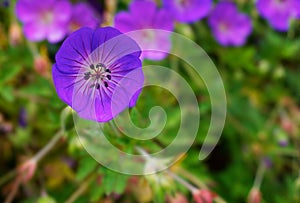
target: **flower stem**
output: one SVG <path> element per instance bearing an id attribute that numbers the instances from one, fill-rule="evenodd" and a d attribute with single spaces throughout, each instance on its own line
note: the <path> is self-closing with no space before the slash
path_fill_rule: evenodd
<path id="1" fill-rule="evenodd" d="M 34 58 L 38 56 L 39 54 L 38 49 L 35 43 L 27 41 L 27 45 L 31 53 Z"/>
<path id="2" fill-rule="evenodd" d="M 39 151 L 32 159 L 34 161 L 38 162 L 52 149 L 62 136 L 63 134 L 62 130 L 60 130 L 60 132 L 59 130 L 46 146 Z"/>
<path id="3" fill-rule="evenodd" d="M 266 168 L 262 160 L 257 170 L 253 186 L 253 188 L 255 188 L 259 189 L 261 185 L 263 178 Z"/>
<path id="4" fill-rule="evenodd" d="M 121 133 L 113 120 L 108 122 L 115 135 L 118 137 L 121 137 L 122 136 Z"/>
<path id="5" fill-rule="evenodd" d="M 12 188 L 9 194 L 5 200 L 5 203 L 11 203 L 15 197 L 19 188 L 19 187 L 21 183 L 21 177 L 17 177 L 15 181 L 14 180 Z"/>
<path id="6" fill-rule="evenodd" d="M 2 185 L 11 179 L 16 175 L 16 170 L 13 170 L 11 171 L 0 178 L 0 187 Z"/>
<path id="7" fill-rule="evenodd" d="M 76 201 L 88 188 L 91 182 L 96 176 L 96 173 L 95 175 L 93 171 L 81 184 L 80 182 L 80 187 L 76 188 L 78 189 L 73 193 L 72 194 L 65 202 L 66 203 L 72 203 Z"/>
<path id="8" fill-rule="evenodd" d="M 176 174 L 170 171 L 171 170 L 166 170 L 167 174 L 169 175 L 175 180 L 184 186 L 193 193 L 197 191 L 198 189 L 188 182 Z"/>
<path id="9" fill-rule="evenodd" d="M 199 178 L 193 175 L 193 174 L 181 167 L 180 168 L 179 166 L 178 171 L 182 176 L 186 178 L 198 187 L 201 188 L 205 189 L 209 188 L 201 181 L 197 179 Z"/>

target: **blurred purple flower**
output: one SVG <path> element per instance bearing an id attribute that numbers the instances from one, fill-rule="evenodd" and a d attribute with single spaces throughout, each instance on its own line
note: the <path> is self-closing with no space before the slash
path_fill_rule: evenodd
<path id="1" fill-rule="evenodd" d="M 22 107 L 19 112 L 18 122 L 20 126 L 20 127 L 25 128 L 27 125 L 27 112 L 25 108 L 23 107 Z"/>
<path id="2" fill-rule="evenodd" d="M 82 27 L 85 27 L 96 28 L 99 23 L 99 20 L 97 20 L 94 9 L 88 4 L 86 3 L 78 3 L 74 5 L 73 6 L 72 11 L 72 15 L 69 26 L 69 32 L 71 33 L 77 30 Z"/>
<path id="3" fill-rule="evenodd" d="M 270 157 L 265 156 L 265 157 L 262 158 L 262 163 L 263 163 L 265 168 L 269 169 L 272 168 L 273 163 Z"/>
<path id="4" fill-rule="evenodd" d="M 41 41 L 45 39 L 52 43 L 56 43 L 63 39 L 66 35 L 69 21 L 71 16 L 71 5 L 68 1 L 64 0 L 60 1 L 60 0 L 18 0 L 16 6 L 16 12 L 17 16 L 24 24 L 24 33 L 27 39 L 33 41 Z"/>
<path id="5" fill-rule="evenodd" d="M 258 11 L 263 18 L 267 19 L 271 26 L 275 29 L 279 31 L 287 31 L 289 28 L 290 23 L 291 19 L 300 17 L 300 0 L 258 0 L 256 4 Z"/>
<path id="6" fill-rule="evenodd" d="M 214 36 L 219 43 L 224 46 L 239 46 L 243 45 L 246 41 L 247 37 L 251 34 L 252 30 L 252 25 L 251 20 L 248 16 L 244 14 L 239 12 L 235 4 L 231 2 L 222 1 L 218 4 L 212 12 L 209 18 L 208 22 L 212 30 Z"/>
<path id="7" fill-rule="evenodd" d="M 282 147 L 287 147 L 289 145 L 289 141 L 286 139 L 282 139 L 278 141 L 279 146 Z"/>
<path id="8" fill-rule="evenodd" d="M 105 5 L 104 1 L 94 0 L 87 0 L 88 4 L 90 4 L 90 6 L 94 8 L 98 15 L 100 15 L 101 19 L 103 16 L 103 14 L 105 6 L 104 3 Z"/>
<path id="9" fill-rule="evenodd" d="M 10 6 L 10 0 L 2 0 L 1 3 L 1 7 L 2 5 L 5 9 L 6 8 Z"/>
<path id="10" fill-rule="evenodd" d="M 86 27 L 78 30 L 71 34 L 64 42 L 56 55 L 56 64 L 54 64 L 52 69 L 54 83 L 58 95 L 65 103 L 69 105 L 78 113 L 81 118 L 103 122 L 109 121 L 126 108 L 134 106 L 141 91 L 143 84 L 144 78 L 141 66 L 141 60 L 139 59 L 141 52 L 139 47 L 134 40 L 118 31 L 117 29 L 109 27 L 99 28 L 95 30 Z"/>
<path id="11" fill-rule="evenodd" d="M 155 3 L 147 0 L 136 0 L 131 3 L 129 7 L 129 12 L 120 12 L 116 15 L 115 20 L 115 27 L 123 32 L 128 32 L 136 30 L 142 30 L 132 36 L 142 48 L 143 52 L 141 57 L 153 60 L 160 60 L 166 57 L 171 47 L 170 34 L 166 32 L 156 32 L 155 29 L 159 29 L 163 30 L 172 31 L 174 28 L 174 23 L 170 13 L 163 9 L 158 9 Z M 164 52 L 156 51 L 158 48 L 164 50 Z"/>
<path id="12" fill-rule="evenodd" d="M 207 16 L 209 13 L 212 7 L 212 0 L 163 0 L 164 9 L 165 8 L 171 12 L 173 17 L 178 21 L 184 23 L 189 23 L 197 21 Z"/>

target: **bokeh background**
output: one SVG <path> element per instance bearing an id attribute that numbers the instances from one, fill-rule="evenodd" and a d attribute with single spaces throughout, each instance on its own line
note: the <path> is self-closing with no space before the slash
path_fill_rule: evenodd
<path id="1" fill-rule="evenodd" d="M 144 0 L 67 1 L 62 10 L 52 11 L 61 0 L 45 0 L 44 5 L 35 0 L 1 0 L 0 9 L 0 190 L 0 202 L 48 202 L 168 202 L 173 203 L 197 202 L 247 202 L 251 203 L 268 202 L 272 203 L 291 202 L 300 202 L 300 171 L 299 167 L 300 93 L 300 8 L 298 0 L 271 0 L 249 1 L 245 0 L 225 1 L 192 0 L 172 1 L 150 1 L 150 7 L 132 6 L 135 2 L 140 3 Z M 210 99 L 206 88 L 198 77 L 182 62 L 175 57 L 167 55 L 158 56 L 144 55 L 143 65 L 155 64 L 169 67 L 177 71 L 189 81 L 197 96 L 201 113 L 201 122 L 197 138 L 191 148 L 169 171 L 149 176 L 130 176 L 116 173 L 101 166 L 87 153 L 77 138 L 70 110 L 59 98 L 54 87 L 51 73 L 52 65 L 55 61 L 55 55 L 65 38 L 74 31 L 84 26 L 93 27 L 114 26 L 124 32 L 137 29 L 148 28 L 163 29 L 179 33 L 193 40 L 207 52 L 220 72 L 225 86 L 228 104 L 226 124 L 222 136 L 215 149 L 205 161 L 199 161 L 198 156 L 210 122 Z M 162 135 L 156 140 L 146 142 L 134 141 L 117 132 L 112 122 L 107 124 L 108 139 L 123 151 L 132 152 L 135 145 L 142 145 L 149 153 L 154 152 L 171 142 L 180 122 L 180 113 L 172 95 L 158 88 L 145 88 L 140 97 L 136 108 L 131 109 L 132 120 L 141 127 L 149 125 L 148 110 L 157 105 L 165 108 L 168 114 L 168 123 Z M 60 34 L 56 34 L 61 27 L 50 28 L 58 15 L 66 21 Z M 146 33 L 144 37 L 155 47 L 157 38 Z M 50 37 L 53 31 L 56 38 Z M 150 11 L 153 6 L 156 12 Z M 32 18 L 29 14 L 37 14 Z"/>

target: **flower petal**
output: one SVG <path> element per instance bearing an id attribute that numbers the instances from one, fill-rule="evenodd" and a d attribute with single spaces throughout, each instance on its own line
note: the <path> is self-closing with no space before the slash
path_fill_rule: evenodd
<path id="1" fill-rule="evenodd" d="M 27 39 L 31 41 L 40 41 L 45 39 L 47 33 L 47 29 L 46 27 L 42 25 L 37 23 L 38 22 L 29 22 L 31 23 L 26 23 L 24 26 L 24 33 Z"/>
<path id="2" fill-rule="evenodd" d="M 91 46 L 92 42 L 93 30 L 90 28 L 83 28 L 71 34 L 63 43 L 56 55 L 56 61 L 58 69 L 62 72 L 69 73 L 75 73 L 79 72 L 82 68 L 87 67 L 90 65 L 88 59 L 90 54 L 92 50 Z"/>
<path id="3" fill-rule="evenodd" d="M 97 28 L 93 35 L 92 44 L 93 53 L 91 54 L 91 58 L 94 62 L 98 62 L 104 63 L 107 67 L 115 61 L 125 56 L 130 54 L 139 57 L 141 53 L 140 48 L 136 42 L 126 35 L 121 33 L 121 32 L 114 28 L 108 27 L 104 28 Z"/>
<path id="4" fill-rule="evenodd" d="M 127 99 L 122 103 L 126 103 L 127 106 L 131 107 L 135 106 L 137 100 L 139 95 L 140 95 L 144 82 L 144 77 L 142 69 L 142 65 L 141 60 L 136 57 L 130 55 L 122 58 L 115 62 L 112 66 L 111 70 L 112 80 L 113 80 L 120 84 L 124 89 L 121 90 L 128 92 L 125 94 L 128 95 Z"/>
<path id="5" fill-rule="evenodd" d="M 62 72 L 58 69 L 57 64 L 54 64 L 52 68 L 52 74 L 54 85 L 56 89 L 58 95 L 60 99 L 70 106 L 72 106 L 72 102 L 73 88 L 74 87 L 73 84 L 75 82 L 76 76 L 72 76 L 71 74 L 68 75 Z"/>
<path id="6" fill-rule="evenodd" d="M 33 5 L 31 0 L 19 0 L 16 4 L 16 14 L 19 19 L 24 23 L 30 22 L 31 21 L 35 19 L 36 19 L 36 9 Z"/>
<path id="7" fill-rule="evenodd" d="M 66 35 L 67 31 L 66 29 L 67 25 L 66 24 L 58 25 L 60 24 L 55 24 L 50 26 L 49 26 L 47 38 L 50 43 L 56 43 L 62 40 Z"/>
<path id="8" fill-rule="evenodd" d="M 194 22 L 208 15 L 210 10 L 212 6 L 212 0 L 194 0 L 180 1 L 182 2 L 177 1 L 163 0 L 163 2 L 164 8 L 168 10 L 176 20 L 180 21 L 178 22 L 189 23 Z"/>
<path id="9" fill-rule="evenodd" d="M 147 0 L 134 0 L 130 5 L 130 9 L 129 7 L 130 12 L 133 16 L 133 19 L 138 23 L 142 22 L 142 23 L 144 26 L 148 24 L 148 26 L 151 26 L 152 22 L 152 19 L 155 14 L 156 10 L 156 5 L 154 2 Z M 149 27 L 144 27 L 147 28 L 151 28 Z"/>
<path id="10" fill-rule="evenodd" d="M 68 22 L 66 21 L 70 20 L 72 13 L 72 8 L 71 4 L 67 1 L 60 1 L 56 2 L 54 7 L 53 10 L 55 18 L 56 21 L 63 22 Z"/>
<path id="11" fill-rule="evenodd" d="M 115 17 L 115 27 L 122 31 L 123 32 L 128 32 L 137 29 L 136 27 L 136 23 L 130 14 L 126 12 L 119 12 Z"/>

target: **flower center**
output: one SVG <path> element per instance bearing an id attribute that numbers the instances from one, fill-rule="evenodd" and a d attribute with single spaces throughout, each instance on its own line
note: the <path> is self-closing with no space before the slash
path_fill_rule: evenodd
<path id="1" fill-rule="evenodd" d="M 183 7 L 181 8 L 186 8 L 190 6 L 191 5 L 191 1 L 189 0 L 178 0 L 177 3 L 180 8 Z"/>
<path id="2" fill-rule="evenodd" d="M 226 33 L 230 28 L 230 24 L 226 22 L 223 22 L 219 24 L 219 29 L 222 33 Z"/>
<path id="3" fill-rule="evenodd" d="M 80 24 L 74 21 L 70 23 L 69 28 L 71 32 L 73 32 L 77 30 L 81 27 Z"/>
<path id="4" fill-rule="evenodd" d="M 41 20 L 43 24 L 47 25 L 51 24 L 54 18 L 53 13 L 49 11 L 46 11 L 42 13 L 41 16 Z"/>
<path id="5" fill-rule="evenodd" d="M 143 36 L 141 36 L 144 42 L 151 43 L 154 41 L 155 41 L 156 37 L 154 31 L 152 30 L 145 30 L 141 32 L 141 35 Z"/>
<path id="6" fill-rule="evenodd" d="M 90 87 L 90 88 L 94 88 L 99 89 L 101 85 L 107 88 L 108 86 L 108 81 L 112 80 L 111 79 L 111 72 L 103 63 L 99 63 L 97 64 L 91 64 L 89 67 L 90 69 L 91 70 L 84 73 L 84 79 L 87 80 L 91 80 L 92 84 Z"/>
<path id="7" fill-rule="evenodd" d="M 274 1 L 274 5 L 277 9 L 281 10 L 285 10 L 289 4 L 290 3 L 286 0 L 276 0 Z"/>

